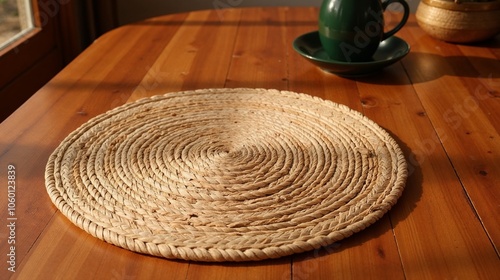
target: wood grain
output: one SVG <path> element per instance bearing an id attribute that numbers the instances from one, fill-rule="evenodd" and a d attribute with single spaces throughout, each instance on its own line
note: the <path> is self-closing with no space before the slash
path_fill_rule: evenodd
<path id="1" fill-rule="evenodd" d="M 415 52 L 423 53 L 432 65 L 438 65 L 447 73 L 438 77 L 426 71 L 417 72 L 419 67 L 407 67 L 410 77 L 415 76 L 428 82 L 413 85 L 433 124 L 438 140 L 434 137 L 429 136 L 430 141 L 421 144 L 430 147 L 432 142 L 440 141 L 446 151 L 447 156 L 460 180 L 462 187 L 456 189 L 456 192 L 465 193 L 479 216 L 480 221 L 484 223 L 497 251 L 499 247 L 500 237 L 498 230 L 498 224 L 500 189 L 494 187 L 500 182 L 500 163 L 497 158 L 500 153 L 500 146 L 498 130 L 497 112 L 492 112 L 490 106 L 499 104 L 497 98 L 490 94 L 500 89 L 498 82 L 491 75 L 495 74 L 493 61 L 487 59 L 479 66 L 470 65 L 472 59 L 475 65 L 479 62 L 472 56 L 466 57 L 460 51 L 458 46 L 436 41 L 424 36 L 414 48 Z M 489 76 L 485 79 L 479 71 Z M 417 32 L 411 34 L 416 37 Z M 468 55 L 472 55 L 469 48 Z M 475 70 L 483 68 L 486 70 Z"/>
<path id="2" fill-rule="evenodd" d="M 391 82 L 384 75 L 382 83 L 396 82 L 403 85 L 382 85 L 376 88 L 372 87 L 370 81 L 376 77 L 357 83 L 363 100 L 368 100 L 363 107 L 366 115 L 390 131 L 393 135 L 397 135 L 403 147 L 406 147 L 407 157 L 415 156 L 415 162 L 409 160 L 411 173 L 403 197 L 390 214 L 403 265 L 407 279 L 440 278 L 451 278 L 461 275 L 467 278 L 493 277 L 496 269 L 487 264 L 488 260 L 495 258 L 496 254 L 480 223 L 476 218 L 454 170 L 442 146 L 433 126 L 427 115 L 428 109 L 421 105 L 412 86 L 407 84 L 408 80 L 400 64 L 386 70 L 395 70 L 391 76 Z M 456 209 L 468 209 L 457 215 Z M 437 217 L 430 219 L 433 213 L 440 213 Z M 420 245 L 414 248 L 412 241 Z M 414 204 L 412 208 L 401 208 Z M 426 258 L 415 258 L 415 256 L 426 256 Z M 401 244 L 399 240 L 406 240 Z M 471 245 L 470 249 L 465 244 Z M 430 237 L 429 232 L 434 233 Z"/>
<path id="3" fill-rule="evenodd" d="M 287 89 L 287 47 L 284 36 L 286 27 L 285 14 L 286 10 L 269 10 L 264 8 L 246 9 L 242 14 L 238 34 L 235 38 L 235 46 L 232 57 L 231 65 L 227 77 L 225 87 L 232 88 L 242 87 L 283 89 Z"/>
<path id="4" fill-rule="evenodd" d="M 316 29 L 317 8 L 297 7 L 212 10 L 163 16 L 113 30 L 100 38 L 0 125 L 0 172 L 5 173 L 7 164 L 14 164 L 17 170 L 16 215 L 16 273 L 6 271 L 8 244 L 3 240 L 8 234 L 4 225 L 0 231 L 1 279 L 167 279 L 492 279 L 496 279 L 500 270 L 499 245 L 500 239 L 499 210 L 500 143 L 499 139 L 500 43 L 499 38 L 477 45 L 454 45 L 432 39 L 419 28 L 413 15 L 397 36 L 406 40 L 412 47 L 410 54 L 401 61 L 373 75 L 355 78 L 344 78 L 322 71 L 295 53 L 291 45 L 297 36 Z M 273 88 L 306 93 L 346 105 L 364 114 L 387 130 L 400 145 L 408 161 L 410 175 L 403 195 L 389 213 L 368 228 L 328 247 L 280 259 L 257 262 L 211 264 L 163 259 L 134 253 L 106 243 L 89 235 L 69 222 L 51 203 L 44 186 L 44 169 L 49 155 L 67 135 L 91 118 L 123 104 L 145 97 L 174 91 L 218 87 L 250 87 Z M 5 191 L 0 197 L 0 209 L 8 209 Z M 1 210 L 0 220 L 7 221 L 7 212 Z M 0 185 L 7 185 L 5 176 L 0 176 Z"/>

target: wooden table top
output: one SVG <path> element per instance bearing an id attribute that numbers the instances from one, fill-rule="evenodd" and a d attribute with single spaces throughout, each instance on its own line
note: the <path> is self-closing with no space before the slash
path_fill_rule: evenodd
<path id="1" fill-rule="evenodd" d="M 500 237 L 500 37 L 478 45 L 455 45 L 432 39 L 419 28 L 413 15 L 398 35 L 411 45 L 411 52 L 401 61 L 371 76 L 349 79 L 323 72 L 293 51 L 292 42 L 297 36 L 316 29 L 317 8 L 299 8 L 273 7 L 202 11 L 164 16 L 119 28 L 102 36 L 12 115 L 0 124 L 0 177 L 2 188 L 0 203 L 1 279 L 332 279 L 497 279 L 500 269 L 499 249 Z M 93 117 L 125 103 L 147 96 L 182 90 L 222 87 L 272 88 L 305 93 L 343 104 L 361 112 L 387 130 L 402 147 L 408 162 L 410 175 L 404 193 L 396 205 L 384 217 L 368 228 L 328 247 L 279 259 L 256 262 L 214 264 L 162 259 L 135 253 L 107 244 L 76 227 L 55 208 L 45 191 L 44 172 L 49 155 L 69 133 Z M 391 14 L 385 16 L 388 22 L 396 20 L 397 15 Z M 8 203 L 13 192 L 16 201 Z"/>

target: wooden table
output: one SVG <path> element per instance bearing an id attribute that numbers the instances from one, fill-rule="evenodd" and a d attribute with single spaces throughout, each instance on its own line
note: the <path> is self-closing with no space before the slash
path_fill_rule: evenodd
<path id="1" fill-rule="evenodd" d="M 0 125 L 1 231 L 1 279 L 330 279 L 496 279 L 500 273 L 499 245 L 500 241 L 500 38 L 478 45 L 454 45 L 432 39 L 419 28 L 413 16 L 398 35 L 411 45 L 411 53 L 401 61 L 376 74 L 363 78 L 349 79 L 326 73 L 312 65 L 293 51 L 291 44 L 295 37 L 316 29 L 317 8 L 255 8 L 203 11 L 165 16 L 119 28 L 101 37 L 18 110 Z M 137 254 L 108 244 L 89 235 L 72 224 L 54 207 L 45 191 L 44 170 L 49 155 L 69 133 L 93 117 L 119 105 L 147 96 L 182 90 L 221 87 L 273 88 L 305 93 L 344 104 L 363 113 L 389 131 L 402 147 L 407 158 L 410 174 L 405 191 L 395 207 L 379 221 L 365 230 L 323 249 L 274 260 L 244 263 L 223 263 L 215 264 L 168 260 Z M 10 164 L 15 169 L 15 206 L 14 216 L 8 216 L 8 173 Z M 15 240 L 15 273 L 9 272 L 10 245 L 7 240 Z M 396 21 L 396 14 L 386 14 L 387 22 Z M 10 218 L 15 217 L 15 230 L 9 231 Z"/>

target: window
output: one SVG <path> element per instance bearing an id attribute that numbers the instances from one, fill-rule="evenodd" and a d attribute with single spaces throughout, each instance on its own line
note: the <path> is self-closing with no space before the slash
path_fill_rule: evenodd
<path id="1" fill-rule="evenodd" d="M 66 47 L 71 40 L 72 36 L 67 34 L 78 34 L 70 29 L 71 25 L 67 21 L 74 18 L 73 0 L 0 0 L 1 12 L 0 17 L 3 38 L 0 43 L 0 121 L 2 121 L 12 113 L 48 81 L 63 68 L 68 59 L 66 55 L 69 53 Z M 65 36 L 63 41 L 62 36 Z"/>
<path id="2" fill-rule="evenodd" d="M 32 7 L 30 0 L 0 0 L 0 50 L 5 48 L 16 41 L 20 39 L 34 28 L 34 20 Z"/>
<path id="3" fill-rule="evenodd" d="M 98 36 L 117 26 L 116 7 L 116 0 L 0 0 L 0 37 L 0 57 L 0 122 L 11 114 L 76 56 Z M 8 29 L 4 23 L 8 19 L 12 23 Z"/>

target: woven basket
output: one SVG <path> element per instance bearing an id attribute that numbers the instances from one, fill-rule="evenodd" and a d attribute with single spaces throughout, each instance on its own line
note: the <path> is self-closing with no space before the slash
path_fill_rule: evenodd
<path id="1" fill-rule="evenodd" d="M 500 1 L 474 2 L 463 2 L 459 3 L 452 0 L 422 0 L 419 4 L 416 13 L 416 18 L 419 25 L 426 33 L 433 37 L 444 41 L 456 43 L 471 43 L 485 40 L 494 36 L 500 32 Z"/>

